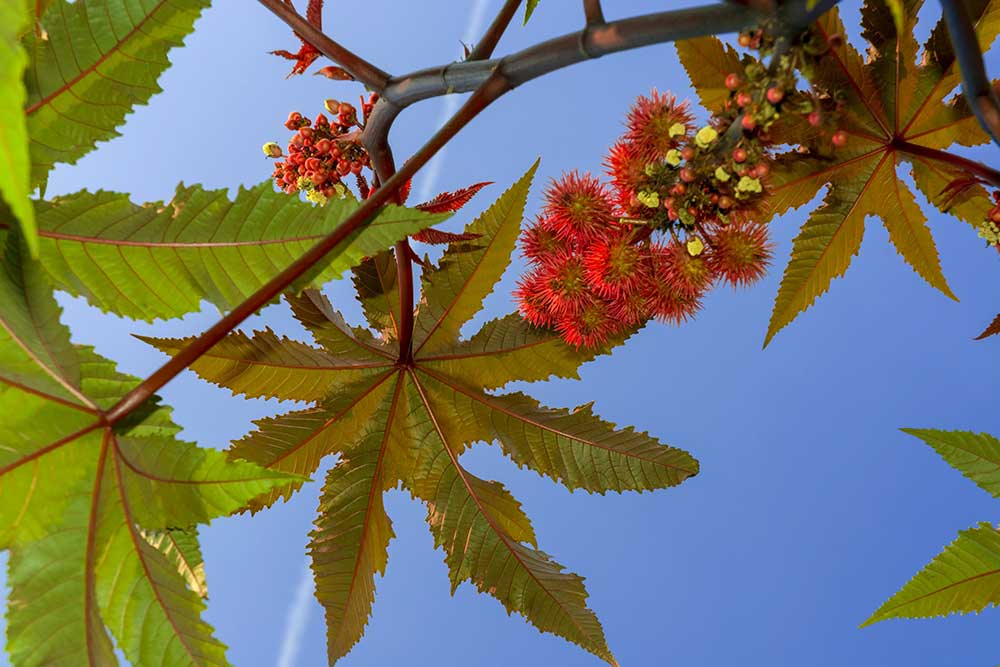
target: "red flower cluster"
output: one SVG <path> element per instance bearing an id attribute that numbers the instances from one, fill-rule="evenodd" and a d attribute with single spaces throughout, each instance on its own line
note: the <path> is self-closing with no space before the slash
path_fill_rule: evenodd
<path id="1" fill-rule="evenodd" d="M 640 97 L 629 112 L 627 131 L 612 148 L 606 161 L 612 181 L 610 187 L 591 175 L 566 174 L 546 188 L 543 212 L 522 235 L 522 249 L 533 267 L 516 290 L 522 316 L 537 327 L 554 327 L 568 343 L 578 347 L 598 347 L 653 318 L 679 324 L 698 312 L 703 295 L 720 280 L 741 287 L 761 278 L 772 254 L 766 228 L 749 220 L 753 205 L 764 189 L 761 181 L 768 173 L 762 150 L 755 150 L 756 164 L 750 163 L 748 150 L 741 147 L 720 158 L 717 150 L 719 133 L 710 126 L 693 133 L 687 106 L 654 91 L 650 97 Z"/>
<path id="2" fill-rule="evenodd" d="M 327 100 L 326 109 L 336 115 L 332 122 L 323 114 L 318 115 L 314 122 L 297 111 L 289 114 L 285 127 L 296 131 L 288 145 L 287 157 L 276 143 L 265 144 L 263 150 L 268 157 L 285 159 L 275 163 L 272 175 L 277 185 L 287 193 L 305 192 L 308 199 L 323 204 L 329 197 L 342 195 L 345 191 L 344 178 L 353 173 L 363 199 L 368 196 L 370 188 L 362 170 L 370 167 L 369 156 L 359 140 L 363 124 L 359 121 L 356 108 L 349 103 Z M 362 119 L 368 116 L 377 98 L 373 93 L 367 101 L 362 100 Z"/>

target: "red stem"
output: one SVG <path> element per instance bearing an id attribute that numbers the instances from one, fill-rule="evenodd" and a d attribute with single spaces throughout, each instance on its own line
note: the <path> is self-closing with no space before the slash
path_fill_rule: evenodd
<path id="1" fill-rule="evenodd" d="M 601 0 L 583 0 L 583 7 L 587 26 L 592 26 L 604 24 L 606 22 L 602 11 Z"/>
<path id="2" fill-rule="evenodd" d="M 507 0 L 483 36 L 475 45 L 466 60 L 471 61 L 482 60 L 490 58 L 502 36 L 508 27 L 522 0 Z"/>
<path id="3" fill-rule="evenodd" d="M 919 156 L 925 157 L 948 164 L 959 170 L 976 175 L 994 187 L 1000 187 L 1000 171 L 994 169 L 974 160 L 941 150 L 920 145 L 897 139 L 891 145 L 897 150 Z"/>

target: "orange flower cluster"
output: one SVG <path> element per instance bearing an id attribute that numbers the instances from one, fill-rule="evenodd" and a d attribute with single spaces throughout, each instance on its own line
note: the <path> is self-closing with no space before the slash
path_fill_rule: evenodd
<path id="1" fill-rule="evenodd" d="M 272 175 L 277 185 L 287 193 L 305 192 L 310 200 L 323 204 L 330 197 L 343 195 L 346 188 L 343 179 L 354 173 L 362 198 L 368 197 L 370 187 L 362 171 L 370 166 L 369 156 L 360 141 L 360 129 L 364 126 L 359 121 L 356 108 L 349 103 L 327 100 L 325 109 L 335 115 L 332 121 L 322 113 L 313 121 L 298 112 L 290 113 L 285 123 L 286 128 L 296 131 L 287 147 L 287 156 L 276 143 L 266 143 L 262 148 L 269 158 L 286 158 L 275 163 Z M 377 98 L 373 95 L 361 104 L 363 117 L 368 115 Z"/>

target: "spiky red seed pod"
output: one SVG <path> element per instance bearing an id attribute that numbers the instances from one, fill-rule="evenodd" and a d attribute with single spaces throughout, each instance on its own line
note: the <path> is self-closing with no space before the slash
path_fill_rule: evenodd
<path id="1" fill-rule="evenodd" d="M 545 201 L 544 214 L 550 219 L 553 231 L 562 239 L 577 241 L 584 241 L 604 235 L 608 226 L 615 224 L 614 207 L 606 186 L 590 174 L 579 175 L 575 172 L 571 172 L 550 183 L 545 192 Z"/>
<path id="2" fill-rule="evenodd" d="M 514 291 L 513 295 L 518 305 L 518 309 L 522 317 L 534 326 L 544 328 L 554 325 L 554 318 L 542 289 L 542 278 L 536 271 L 526 275 L 520 280 L 517 287 Z"/>
<path id="3" fill-rule="evenodd" d="M 674 96 L 660 93 L 654 89 L 649 97 L 639 96 L 633 104 L 627 116 L 626 124 L 628 128 L 623 138 L 633 145 L 641 158 L 648 162 L 665 157 L 668 151 L 676 147 L 680 136 L 670 130 L 679 124 L 689 130 L 692 119 L 686 103 L 678 104 Z"/>
<path id="4" fill-rule="evenodd" d="M 629 294 L 624 294 L 610 301 L 608 307 L 608 313 L 610 317 L 621 323 L 623 328 L 627 328 L 642 324 L 651 318 L 653 314 L 650 310 L 649 301 L 646 295 L 648 277 L 646 282 L 642 283 L 637 290 Z"/>
<path id="5" fill-rule="evenodd" d="M 707 260 L 713 271 L 734 286 L 746 286 L 756 282 L 765 274 L 773 254 L 773 247 L 769 239 L 767 228 L 763 225 L 748 222 L 720 227 L 711 240 L 711 251 L 707 253 Z"/>
<path id="6" fill-rule="evenodd" d="M 735 73 L 729 73 L 725 78 L 724 83 L 727 89 L 731 91 L 736 90 L 742 83 L 741 77 Z"/>
<path id="7" fill-rule="evenodd" d="M 676 290 L 668 283 L 653 279 L 647 282 L 643 287 L 643 295 L 646 300 L 646 307 L 650 315 L 661 321 L 674 324 L 680 324 L 695 315 L 700 308 L 700 300 L 696 297 L 688 296 Z"/>
<path id="8" fill-rule="evenodd" d="M 566 242 L 556 235 L 549 220 L 540 216 L 536 221 L 523 232 L 521 238 L 522 251 L 529 261 L 538 264 L 545 264 L 561 256 L 567 249 Z"/>
<path id="9" fill-rule="evenodd" d="M 592 289 L 600 296 L 612 299 L 635 292 L 641 283 L 646 280 L 644 256 L 642 250 L 630 242 L 631 233 L 621 232 L 591 243 L 584 253 L 584 265 L 586 277 Z"/>
<path id="10" fill-rule="evenodd" d="M 578 348 L 595 348 L 603 346 L 612 336 L 622 330 L 621 323 L 610 316 L 608 303 L 599 299 L 593 301 L 577 312 L 563 314 L 556 319 L 555 327 L 559 331 L 566 342 Z"/>
<path id="11" fill-rule="evenodd" d="M 646 162 L 640 158 L 634 146 L 624 141 L 620 140 L 611 147 L 604 163 L 615 189 L 618 206 L 630 212 L 635 204 L 631 201 L 635 193 L 642 188 L 642 184 L 646 181 L 645 168 Z"/>
<path id="12" fill-rule="evenodd" d="M 691 256 L 684 244 L 677 242 L 671 242 L 665 246 L 657 245 L 650 251 L 653 257 L 654 279 L 659 282 L 666 282 L 676 291 L 687 296 L 698 297 L 710 287 L 714 279 L 713 272 L 703 256 Z"/>
<path id="13" fill-rule="evenodd" d="M 548 307 L 549 311 L 555 315 L 578 312 L 590 303 L 596 298 L 587 281 L 582 258 L 574 253 L 567 252 L 553 258 L 539 269 L 540 283 L 539 287 L 541 295 Z"/>

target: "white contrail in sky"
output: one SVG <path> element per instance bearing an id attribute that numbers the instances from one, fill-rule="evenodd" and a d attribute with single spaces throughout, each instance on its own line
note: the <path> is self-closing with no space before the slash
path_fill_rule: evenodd
<path id="1" fill-rule="evenodd" d="M 303 570 L 298 588 L 289 611 L 276 667 L 295 667 L 309 617 L 310 608 L 312 604 L 313 579 L 308 559 Z M 432 197 L 441 172 L 445 152 L 442 148 L 426 167 L 418 191 L 417 203 L 425 201 Z M 463 39 L 466 44 L 471 44 L 478 39 L 482 30 L 490 0 L 475 0 L 470 13 Z M 455 94 L 444 96 L 440 116 L 435 131 L 443 125 L 458 109 L 460 97 Z"/>
<path id="2" fill-rule="evenodd" d="M 423 170 L 423 176 L 417 191 L 418 198 L 413 203 L 418 203 L 426 201 L 436 194 L 434 190 L 440 175 L 444 160 L 446 149 L 442 148 L 431 160 Z M 464 36 L 462 41 L 471 45 L 479 38 L 486 16 L 489 0 L 476 0 L 472 7 Z M 440 117 L 435 130 L 439 129 L 457 110 L 461 99 L 458 94 L 444 95 Z"/>
<path id="3" fill-rule="evenodd" d="M 313 580 L 309 564 L 308 557 L 303 571 L 301 579 L 290 609 L 276 667 L 294 667 L 299 651 L 308 620 L 310 606 L 312 602 Z"/>

